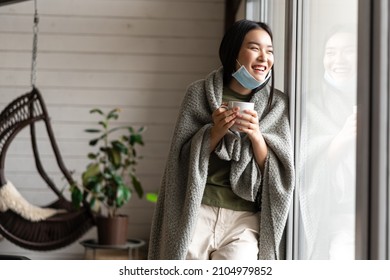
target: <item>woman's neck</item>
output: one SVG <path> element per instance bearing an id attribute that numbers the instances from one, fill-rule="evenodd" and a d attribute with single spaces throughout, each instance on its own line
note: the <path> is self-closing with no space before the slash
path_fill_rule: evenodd
<path id="1" fill-rule="evenodd" d="M 252 90 L 250 89 L 248 89 L 242 86 L 236 79 L 232 78 L 228 86 L 230 89 L 238 93 L 243 95 L 247 95 L 251 94 Z"/>

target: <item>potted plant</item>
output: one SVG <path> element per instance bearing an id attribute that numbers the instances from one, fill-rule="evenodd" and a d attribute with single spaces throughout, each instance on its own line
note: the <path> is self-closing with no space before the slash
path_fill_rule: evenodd
<path id="1" fill-rule="evenodd" d="M 137 130 L 130 126 L 118 126 L 112 127 L 112 122 L 118 119 L 120 111 L 119 109 L 114 109 L 106 113 L 99 109 L 91 109 L 90 114 L 98 114 L 102 117 L 98 122 L 98 128 L 86 129 L 85 131 L 94 135 L 93 139 L 89 140 L 89 145 L 95 148 L 95 152 L 90 152 L 87 156 L 90 161 L 81 176 L 81 183 L 76 183 L 70 187 L 71 198 L 74 205 L 79 206 L 83 203 L 87 205 L 96 215 L 96 220 L 98 231 L 98 243 L 106 245 L 117 245 L 126 243 L 127 239 L 128 221 L 127 215 L 119 214 L 118 210 L 128 202 L 135 192 L 141 199 L 144 194 L 143 187 L 136 174 L 136 166 L 140 158 L 137 152 L 137 145 L 144 145 L 142 134 L 144 127 L 142 127 Z M 106 233 L 107 230 L 112 233 Z"/>

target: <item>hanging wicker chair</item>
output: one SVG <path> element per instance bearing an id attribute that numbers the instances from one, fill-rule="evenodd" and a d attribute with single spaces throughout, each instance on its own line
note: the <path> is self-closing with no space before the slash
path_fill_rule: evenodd
<path id="1" fill-rule="evenodd" d="M 56 143 L 45 104 L 41 95 L 37 88 L 33 87 L 32 91 L 23 95 L 16 99 L 3 109 L 0 115 L 0 195 L 11 184 L 6 178 L 4 173 L 6 153 L 12 141 L 18 133 L 26 127 L 30 127 L 32 148 L 37 169 L 40 175 L 57 197 L 56 200 L 44 207 L 30 205 L 24 216 L 18 209 L 28 202 L 21 197 L 20 203 L 7 204 L 5 199 L 0 196 L 0 234 L 13 243 L 24 248 L 41 251 L 58 249 L 74 242 L 89 230 L 95 224 L 94 217 L 87 207 L 83 207 L 80 209 L 75 209 L 70 201 L 66 199 L 46 173 L 39 156 L 35 128 L 35 122 L 43 121 L 59 168 L 69 184 L 73 184 L 73 180 L 70 173 L 66 168 L 61 157 L 59 149 Z M 29 215 L 36 210 L 40 213 L 48 214 L 46 218 L 44 216 L 32 219 Z M 14 188 L 13 191 L 19 195 Z"/>

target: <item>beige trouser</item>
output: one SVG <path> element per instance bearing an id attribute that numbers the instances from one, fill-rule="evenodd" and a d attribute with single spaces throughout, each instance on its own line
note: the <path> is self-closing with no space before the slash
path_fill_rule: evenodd
<path id="1" fill-rule="evenodd" d="M 216 207 L 208 206 L 202 204 L 200 210 L 197 223 L 191 244 L 188 251 L 187 260 L 256 260 L 258 257 L 258 244 L 259 230 L 260 226 L 258 213 L 242 211 L 237 211 Z"/>

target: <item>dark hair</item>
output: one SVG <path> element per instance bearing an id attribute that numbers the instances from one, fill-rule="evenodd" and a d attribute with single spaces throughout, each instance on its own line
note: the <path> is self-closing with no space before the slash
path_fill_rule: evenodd
<path id="1" fill-rule="evenodd" d="M 355 36 L 356 36 L 357 32 L 357 28 L 352 25 L 337 25 L 333 26 L 326 32 L 324 37 L 323 42 L 324 50 L 326 45 L 326 44 L 330 38 L 334 36 L 335 34 L 344 33 L 351 34 Z"/>
<path id="2" fill-rule="evenodd" d="M 219 50 L 219 57 L 223 67 L 223 81 L 224 85 L 229 84 L 232 78 L 232 75 L 235 71 L 236 60 L 245 37 L 248 32 L 255 29 L 261 29 L 267 32 L 270 37 L 272 43 L 273 39 L 272 32 L 270 28 L 266 23 L 253 21 L 244 19 L 236 22 L 227 30 L 221 42 Z M 274 87 L 274 71 L 272 71 L 271 76 L 271 89 L 270 96 L 268 102 L 268 108 L 270 108 L 272 102 Z M 259 89 L 254 89 L 255 92 Z"/>

